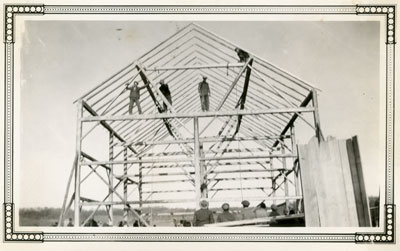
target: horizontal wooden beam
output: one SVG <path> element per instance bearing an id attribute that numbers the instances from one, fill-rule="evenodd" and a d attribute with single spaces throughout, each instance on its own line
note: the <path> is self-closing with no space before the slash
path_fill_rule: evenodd
<path id="1" fill-rule="evenodd" d="M 237 166 L 239 165 L 244 166 L 251 165 L 268 164 L 270 160 L 264 161 L 255 161 L 243 160 L 239 159 L 239 160 L 232 162 L 234 161 L 226 162 L 221 162 L 213 163 L 214 165 L 221 166 Z M 141 167 L 144 169 L 153 169 L 174 168 L 189 167 L 193 167 L 193 165 L 189 164 L 166 165 L 155 165 L 153 164 L 148 166 L 144 165 Z M 280 168 L 276 168 L 274 169 L 269 169 L 267 170 L 274 171 L 284 171 L 285 169 Z"/>
<path id="2" fill-rule="evenodd" d="M 263 180 L 272 179 L 272 177 L 243 177 L 241 178 L 209 178 L 206 180 L 211 181 L 226 181 L 243 180 Z M 187 179 L 176 179 L 172 180 L 159 180 L 143 181 L 142 184 L 151 184 L 168 183 L 177 183 L 188 182 L 191 180 Z"/>
<path id="3" fill-rule="evenodd" d="M 244 190 L 270 190 L 273 188 L 267 187 L 241 187 L 243 188 L 237 187 L 234 188 L 217 188 L 207 190 L 209 191 L 225 191 Z M 155 190 L 143 191 L 142 193 L 150 194 L 151 193 L 172 193 L 189 192 L 195 192 L 195 190 L 193 189 L 180 189 L 182 190 L 176 189 L 178 190 Z"/>
<path id="4" fill-rule="evenodd" d="M 142 163 L 166 163 L 173 162 L 177 163 L 182 162 L 191 162 L 194 160 L 191 158 L 160 158 L 144 159 L 143 158 L 139 159 L 122 160 L 114 161 L 98 161 L 82 162 L 81 165 L 116 165 L 121 164 Z M 238 156 L 221 156 L 205 157 L 201 157 L 200 160 L 216 160 L 247 159 L 261 159 L 284 158 L 297 158 L 297 155 L 287 154 L 274 154 L 270 155 L 260 155 Z"/>
<path id="5" fill-rule="evenodd" d="M 297 158 L 297 155 L 287 154 L 274 154 L 270 155 L 257 155 L 241 156 L 221 156 L 205 157 L 199 158 L 202 160 L 221 160 L 240 159 L 261 159 L 284 158 Z"/>
<path id="6" fill-rule="evenodd" d="M 144 67 L 144 70 L 149 71 L 159 71 L 176 70 L 180 70 L 199 69 L 218 68 L 227 68 L 242 67 L 245 65 L 242 63 L 222 63 L 218 64 L 200 65 L 188 65 L 168 66 L 154 67 L 150 68 Z"/>
<path id="7" fill-rule="evenodd" d="M 227 170 L 215 171 L 211 171 L 210 174 L 214 174 L 231 173 L 252 173 L 269 172 L 273 170 L 265 169 L 239 169 L 237 170 Z M 142 179 L 143 178 L 154 176 L 177 176 L 186 175 L 186 173 L 180 172 L 168 172 L 160 173 L 162 172 L 158 173 L 152 173 L 144 175 L 142 175 Z M 139 175 L 132 174 L 130 175 L 125 175 L 128 177 L 139 177 Z M 192 174 L 191 175 L 195 174 L 195 172 L 188 172 L 188 174 Z M 287 169 L 280 169 L 283 170 L 289 170 Z M 274 170 L 275 171 L 278 169 Z"/>
<path id="8" fill-rule="evenodd" d="M 195 198 L 191 199 L 176 199 L 156 200 L 134 201 L 128 201 L 125 203 L 130 205 L 137 204 L 156 204 L 179 203 L 195 203 Z M 254 201 L 272 201 L 274 200 L 283 201 L 287 199 L 291 200 L 302 199 L 302 196 L 284 196 L 276 197 L 256 196 L 249 196 L 244 198 L 249 201 L 253 200 Z M 122 205 L 126 204 L 122 201 L 116 201 L 112 202 L 108 201 L 102 202 L 83 202 L 82 205 L 85 206 L 89 206 L 110 205 Z M 224 202 L 228 201 L 230 202 L 235 201 L 239 202 L 243 200 L 243 197 L 224 197 L 222 198 L 208 198 L 207 200 L 211 202 Z"/>
<path id="9" fill-rule="evenodd" d="M 204 152 L 204 154 L 221 153 L 250 153 L 248 152 L 257 153 L 264 153 L 265 151 L 265 149 L 261 148 L 244 148 L 240 149 L 221 149 L 209 150 L 206 152 Z M 137 156 L 144 157 L 149 157 L 162 156 L 166 156 L 183 155 L 187 153 L 185 152 L 180 151 L 176 151 L 174 152 L 158 152 L 152 153 L 140 154 Z"/>
<path id="10" fill-rule="evenodd" d="M 86 162 L 82 162 L 81 165 L 120 165 L 125 164 L 144 163 L 156 163 L 181 162 L 191 162 L 194 160 L 190 158 L 185 158 L 175 159 L 177 158 L 171 159 L 165 159 L 167 158 L 162 159 L 158 158 L 153 158 L 155 159 L 134 159 L 128 160 L 108 161 L 98 161 Z"/>
<path id="11" fill-rule="evenodd" d="M 241 220 L 225 222 L 210 224 L 206 224 L 203 226 L 208 227 L 229 227 L 244 226 L 249 225 L 266 224 L 270 223 L 272 220 L 295 219 L 300 219 L 305 217 L 304 214 L 293 214 L 295 215 L 291 215 L 285 216 L 287 215 L 282 215 L 271 217 L 265 217 L 252 219 L 246 220 Z"/>
<path id="12" fill-rule="evenodd" d="M 206 117 L 222 117 L 226 116 L 249 115 L 264 115 L 271 114 L 294 113 L 300 113 L 313 112 L 315 108 L 309 107 L 300 107 L 298 108 L 291 108 L 271 109 L 249 110 L 241 110 L 219 111 L 198 112 L 184 113 L 173 113 L 147 114 L 131 115 L 109 116 L 93 116 L 81 118 L 81 121 L 85 122 L 102 121 L 114 121 L 137 120 L 165 119 L 168 118 L 192 118 L 199 117 L 197 118 Z"/>
<path id="13" fill-rule="evenodd" d="M 265 136 L 243 137 L 206 137 L 200 138 L 200 142 L 202 143 L 213 142 L 219 142 L 240 141 L 257 141 L 270 140 L 281 139 L 290 138 L 289 134 L 282 136 Z M 158 141 L 142 141 L 134 142 L 134 141 L 123 143 L 124 146 L 131 145 L 139 146 L 144 145 L 155 145 L 176 144 L 181 144 L 186 143 L 184 144 L 194 143 L 194 138 L 187 138 L 183 139 L 168 140 Z M 117 142 L 115 145 L 119 145 Z"/>

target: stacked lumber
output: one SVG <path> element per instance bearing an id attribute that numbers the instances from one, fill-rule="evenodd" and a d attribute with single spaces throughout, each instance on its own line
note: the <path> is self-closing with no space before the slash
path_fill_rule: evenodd
<path id="1" fill-rule="evenodd" d="M 318 142 L 317 138 L 313 138 L 307 145 L 299 145 L 299 156 L 304 202 L 304 207 L 306 226 L 315 227 L 366 227 L 371 226 L 368 203 L 362 170 L 361 160 L 359 152 L 357 137 L 346 140 L 337 140 L 333 138 L 329 138 L 325 141 Z"/>

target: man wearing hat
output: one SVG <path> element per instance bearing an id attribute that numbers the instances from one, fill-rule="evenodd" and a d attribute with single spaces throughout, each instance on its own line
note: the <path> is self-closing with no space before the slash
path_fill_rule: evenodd
<path id="1" fill-rule="evenodd" d="M 148 83 L 145 84 L 145 86 L 139 87 L 137 82 L 136 80 L 130 88 L 128 84 L 126 87 L 127 90 L 130 90 L 129 99 L 130 99 L 128 111 L 129 111 L 129 114 L 132 114 L 132 110 L 135 103 L 136 104 L 138 111 L 139 114 L 143 114 L 142 113 L 140 102 L 140 90 L 144 89 Z"/>
<path id="2" fill-rule="evenodd" d="M 217 222 L 224 222 L 233 221 L 235 220 L 235 216 L 230 212 L 229 211 L 230 205 L 227 203 L 223 203 L 221 207 L 222 207 L 223 211 L 222 213 L 218 215 L 217 220 Z"/>
<path id="3" fill-rule="evenodd" d="M 243 205 L 243 209 L 241 211 L 241 219 L 244 220 L 253 219 L 255 218 L 255 214 L 253 210 L 249 208 L 250 204 L 250 202 L 246 200 L 243 200 L 241 204 Z"/>
<path id="4" fill-rule="evenodd" d="M 208 111 L 209 109 L 209 100 L 210 92 L 209 85 L 206 80 L 207 80 L 207 76 L 203 76 L 203 80 L 199 83 L 198 87 L 198 91 L 200 96 L 201 103 L 201 107 L 202 111 Z"/>
<path id="5" fill-rule="evenodd" d="M 206 224 L 211 224 L 215 222 L 214 219 L 212 211 L 208 209 L 208 207 L 209 203 L 205 200 L 201 200 L 203 201 L 200 201 L 200 206 L 201 208 L 199 210 L 195 211 L 193 219 L 193 226 L 202 226 Z"/>
<path id="6" fill-rule="evenodd" d="M 271 211 L 269 215 L 271 217 L 275 216 L 279 216 L 280 214 L 278 211 L 278 207 L 274 204 L 272 204 L 271 207 Z"/>

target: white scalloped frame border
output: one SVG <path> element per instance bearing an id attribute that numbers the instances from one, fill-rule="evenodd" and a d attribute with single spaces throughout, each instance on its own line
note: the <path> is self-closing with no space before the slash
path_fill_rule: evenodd
<path id="1" fill-rule="evenodd" d="M 96 6 L 20 4 L 4 4 L 4 41 L 5 51 L 4 55 L 5 103 L 4 133 L 5 137 L 4 185 L 4 242 L 37 242 L 86 241 L 98 242 L 105 241 L 123 241 L 138 242 L 142 241 L 167 242 L 191 241 L 218 242 L 322 242 L 389 243 L 395 243 L 395 216 L 393 163 L 394 159 L 394 81 L 395 77 L 394 64 L 396 39 L 395 32 L 395 21 L 396 5 L 381 5 L 305 6 L 297 5 L 275 6 L 175 6 Z M 385 144 L 386 158 L 385 175 L 386 189 L 384 220 L 384 231 L 375 233 L 334 233 L 330 234 L 324 233 L 271 233 L 265 234 L 237 233 L 233 234 L 215 233 L 190 233 L 186 234 L 178 233 L 96 233 L 18 232 L 14 230 L 13 171 L 13 143 L 14 95 L 13 91 L 14 81 L 13 77 L 14 67 L 15 19 L 22 15 L 56 15 L 58 14 L 174 14 L 259 14 L 263 15 L 280 14 L 314 14 L 339 15 L 343 14 L 364 15 L 379 15 L 385 18 L 386 24 L 386 137 Z"/>

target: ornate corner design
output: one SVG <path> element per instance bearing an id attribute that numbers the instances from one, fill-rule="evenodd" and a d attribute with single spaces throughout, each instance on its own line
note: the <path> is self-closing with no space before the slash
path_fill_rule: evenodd
<path id="1" fill-rule="evenodd" d="M 389 204 L 385 206 L 385 216 L 382 224 L 384 224 L 384 232 L 382 233 L 356 233 L 355 239 L 356 243 L 387 243 L 394 244 L 395 242 L 395 225 L 394 227 L 395 219 L 395 205 Z"/>
<path id="2" fill-rule="evenodd" d="M 386 36 L 387 38 L 386 43 L 389 44 L 395 44 L 395 12 L 396 5 L 382 6 L 366 6 L 362 5 L 356 7 L 356 14 L 359 15 L 370 15 L 375 14 L 373 15 L 379 14 L 386 15 Z"/>
<path id="3" fill-rule="evenodd" d="M 43 232 L 14 232 L 14 204 L 12 203 L 4 203 L 4 210 L 5 218 L 4 216 L 5 222 L 4 241 L 7 242 L 43 242 Z"/>
<path id="4" fill-rule="evenodd" d="M 44 13 L 44 5 L 5 5 L 4 10 L 5 8 L 4 23 L 4 43 L 14 43 L 15 35 L 14 37 L 15 29 L 14 31 L 15 23 L 15 15 L 28 14 L 30 15 L 35 14 L 39 14 L 43 15 Z"/>

